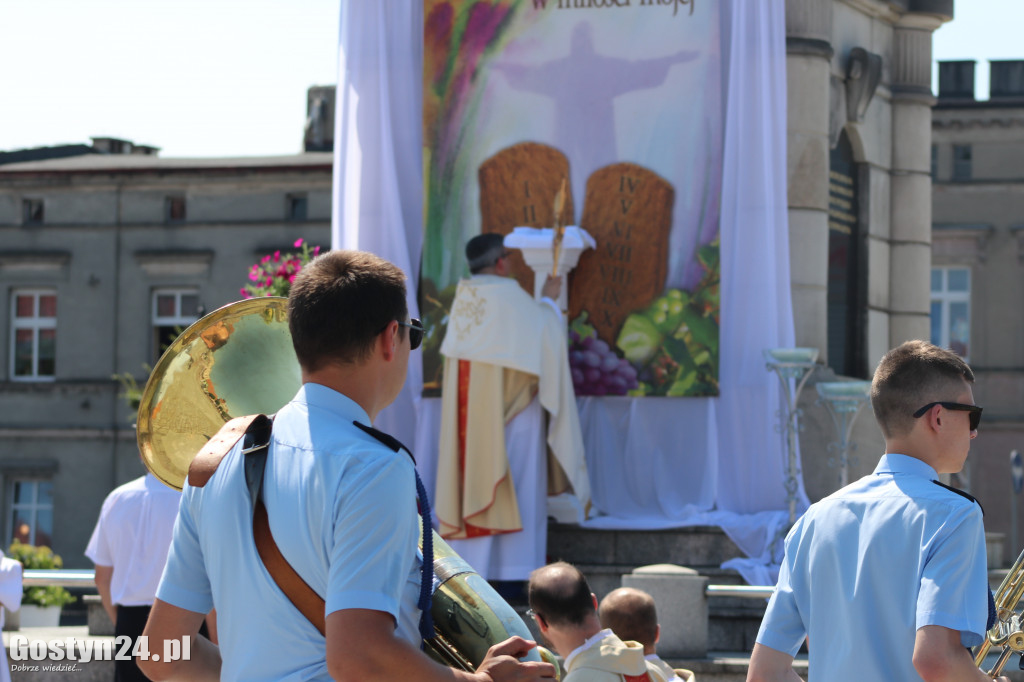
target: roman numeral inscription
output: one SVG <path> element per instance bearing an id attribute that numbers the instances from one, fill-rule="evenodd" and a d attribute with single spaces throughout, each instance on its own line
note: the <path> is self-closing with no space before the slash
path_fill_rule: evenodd
<path id="1" fill-rule="evenodd" d="M 565 155 L 555 148 L 543 144 L 528 142 L 505 148 L 483 162 L 478 171 L 480 193 L 481 231 L 508 235 L 516 226 L 552 227 L 554 222 L 554 199 L 563 179 L 569 179 L 569 164 Z M 524 262 L 519 251 L 515 250 L 511 258 L 513 273 L 520 284 L 532 297 L 534 284 L 534 273 Z M 571 191 L 567 191 L 563 214 L 564 224 L 574 224 L 574 210 Z"/>
<path id="2" fill-rule="evenodd" d="M 669 238 L 674 200 L 674 189 L 665 179 L 640 166 L 628 163 L 618 163 L 599 169 L 588 178 L 581 226 L 597 240 L 598 249 L 584 252 L 571 276 L 569 299 L 571 320 L 586 310 L 600 337 L 613 347 L 624 320 L 629 314 L 645 307 L 664 290 L 668 267 Z"/>

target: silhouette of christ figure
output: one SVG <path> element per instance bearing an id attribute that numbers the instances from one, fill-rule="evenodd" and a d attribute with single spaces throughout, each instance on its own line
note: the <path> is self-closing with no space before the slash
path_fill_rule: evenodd
<path id="1" fill-rule="evenodd" d="M 615 135 L 615 118 L 613 104 L 615 98 L 632 91 L 652 88 L 663 84 L 672 65 L 693 60 L 700 55 L 697 51 L 685 50 L 663 57 L 633 60 L 604 56 L 595 52 L 592 41 L 592 30 L 589 23 L 581 22 L 574 27 L 568 56 L 536 65 L 494 62 L 492 68 L 503 75 L 513 89 L 549 96 L 556 101 L 555 142 L 564 146 L 571 165 L 588 172 L 619 159 Z"/>

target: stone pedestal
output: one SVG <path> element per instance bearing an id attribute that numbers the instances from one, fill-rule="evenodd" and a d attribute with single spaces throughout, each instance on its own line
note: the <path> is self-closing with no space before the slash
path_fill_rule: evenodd
<path id="1" fill-rule="evenodd" d="M 554 267 L 553 241 L 554 231 L 550 228 L 516 227 L 513 232 L 505 237 L 504 244 L 507 248 L 521 249 L 525 263 L 534 270 L 534 297 L 539 299 L 547 276 L 552 274 Z M 576 265 L 582 252 L 589 248 L 596 248 L 596 242 L 586 231 L 576 226 L 566 226 L 558 258 L 557 274 L 563 278 L 563 282 L 558 302 L 559 307 L 564 313 L 568 308 L 568 274 Z"/>
<path id="2" fill-rule="evenodd" d="M 707 655 L 708 643 L 708 602 L 706 594 L 708 578 L 700 575 L 692 569 L 670 564 L 657 564 L 635 568 L 631 574 L 622 576 L 622 586 L 643 590 L 652 596 L 656 605 L 661 634 L 657 649 L 661 658 L 703 658 Z"/>

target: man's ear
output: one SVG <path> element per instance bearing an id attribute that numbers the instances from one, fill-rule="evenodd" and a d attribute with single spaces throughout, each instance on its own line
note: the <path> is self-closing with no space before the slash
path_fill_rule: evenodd
<path id="1" fill-rule="evenodd" d="M 659 623 L 656 627 L 656 632 L 654 640 L 654 643 L 657 644 L 660 640 L 660 625 Z"/>
<path id="2" fill-rule="evenodd" d="M 498 260 L 494 266 L 495 274 L 501 276 L 507 276 L 511 273 L 511 268 L 508 258 L 503 257 Z"/>
<path id="3" fill-rule="evenodd" d="M 399 340 L 397 334 L 399 327 L 397 321 L 391 321 L 382 333 L 381 331 L 376 340 L 377 347 L 379 348 L 385 361 L 389 361 L 393 360 L 397 352 L 398 344 Z"/>

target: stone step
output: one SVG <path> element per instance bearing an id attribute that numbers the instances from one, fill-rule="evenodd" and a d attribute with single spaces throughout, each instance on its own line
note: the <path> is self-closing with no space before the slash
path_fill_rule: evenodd
<path id="1" fill-rule="evenodd" d="M 708 629 L 708 646 L 711 651 L 740 651 L 749 653 L 753 648 L 764 612 L 763 605 L 760 609 L 752 608 L 714 608 L 713 603 L 709 606 Z"/>
<path id="2" fill-rule="evenodd" d="M 592 590 L 599 599 L 622 585 L 622 576 L 630 573 L 639 566 L 662 563 L 674 564 L 693 568 L 715 585 L 737 585 L 746 584 L 736 571 L 719 568 L 721 564 L 729 559 L 743 556 L 740 550 L 720 528 L 702 526 L 653 531 L 602 530 L 583 528 L 572 524 L 549 524 L 548 551 L 551 560 L 564 560 L 574 564 L 586 575 Z M 708 603 L 708 650 L 747 652 L 751 651 L 766 605 L 765 600 L 739 597 L 713 597 Z"/>
<path id="3" fill-rule="evenodd" d="M 716 527 L 697 526 L 677 529 L 647 531 L 590 529 L 568 524 L 550 523 L 548 530 L 547 552 L 551 560 L 562 560 L 575 564 L 619 566 L 625 565 L 634 567 L 662 563 L 675 564 L 701 570 L 705 568 L 718 568 L 724 561 L 744 555 L 722 530 Z"/>

